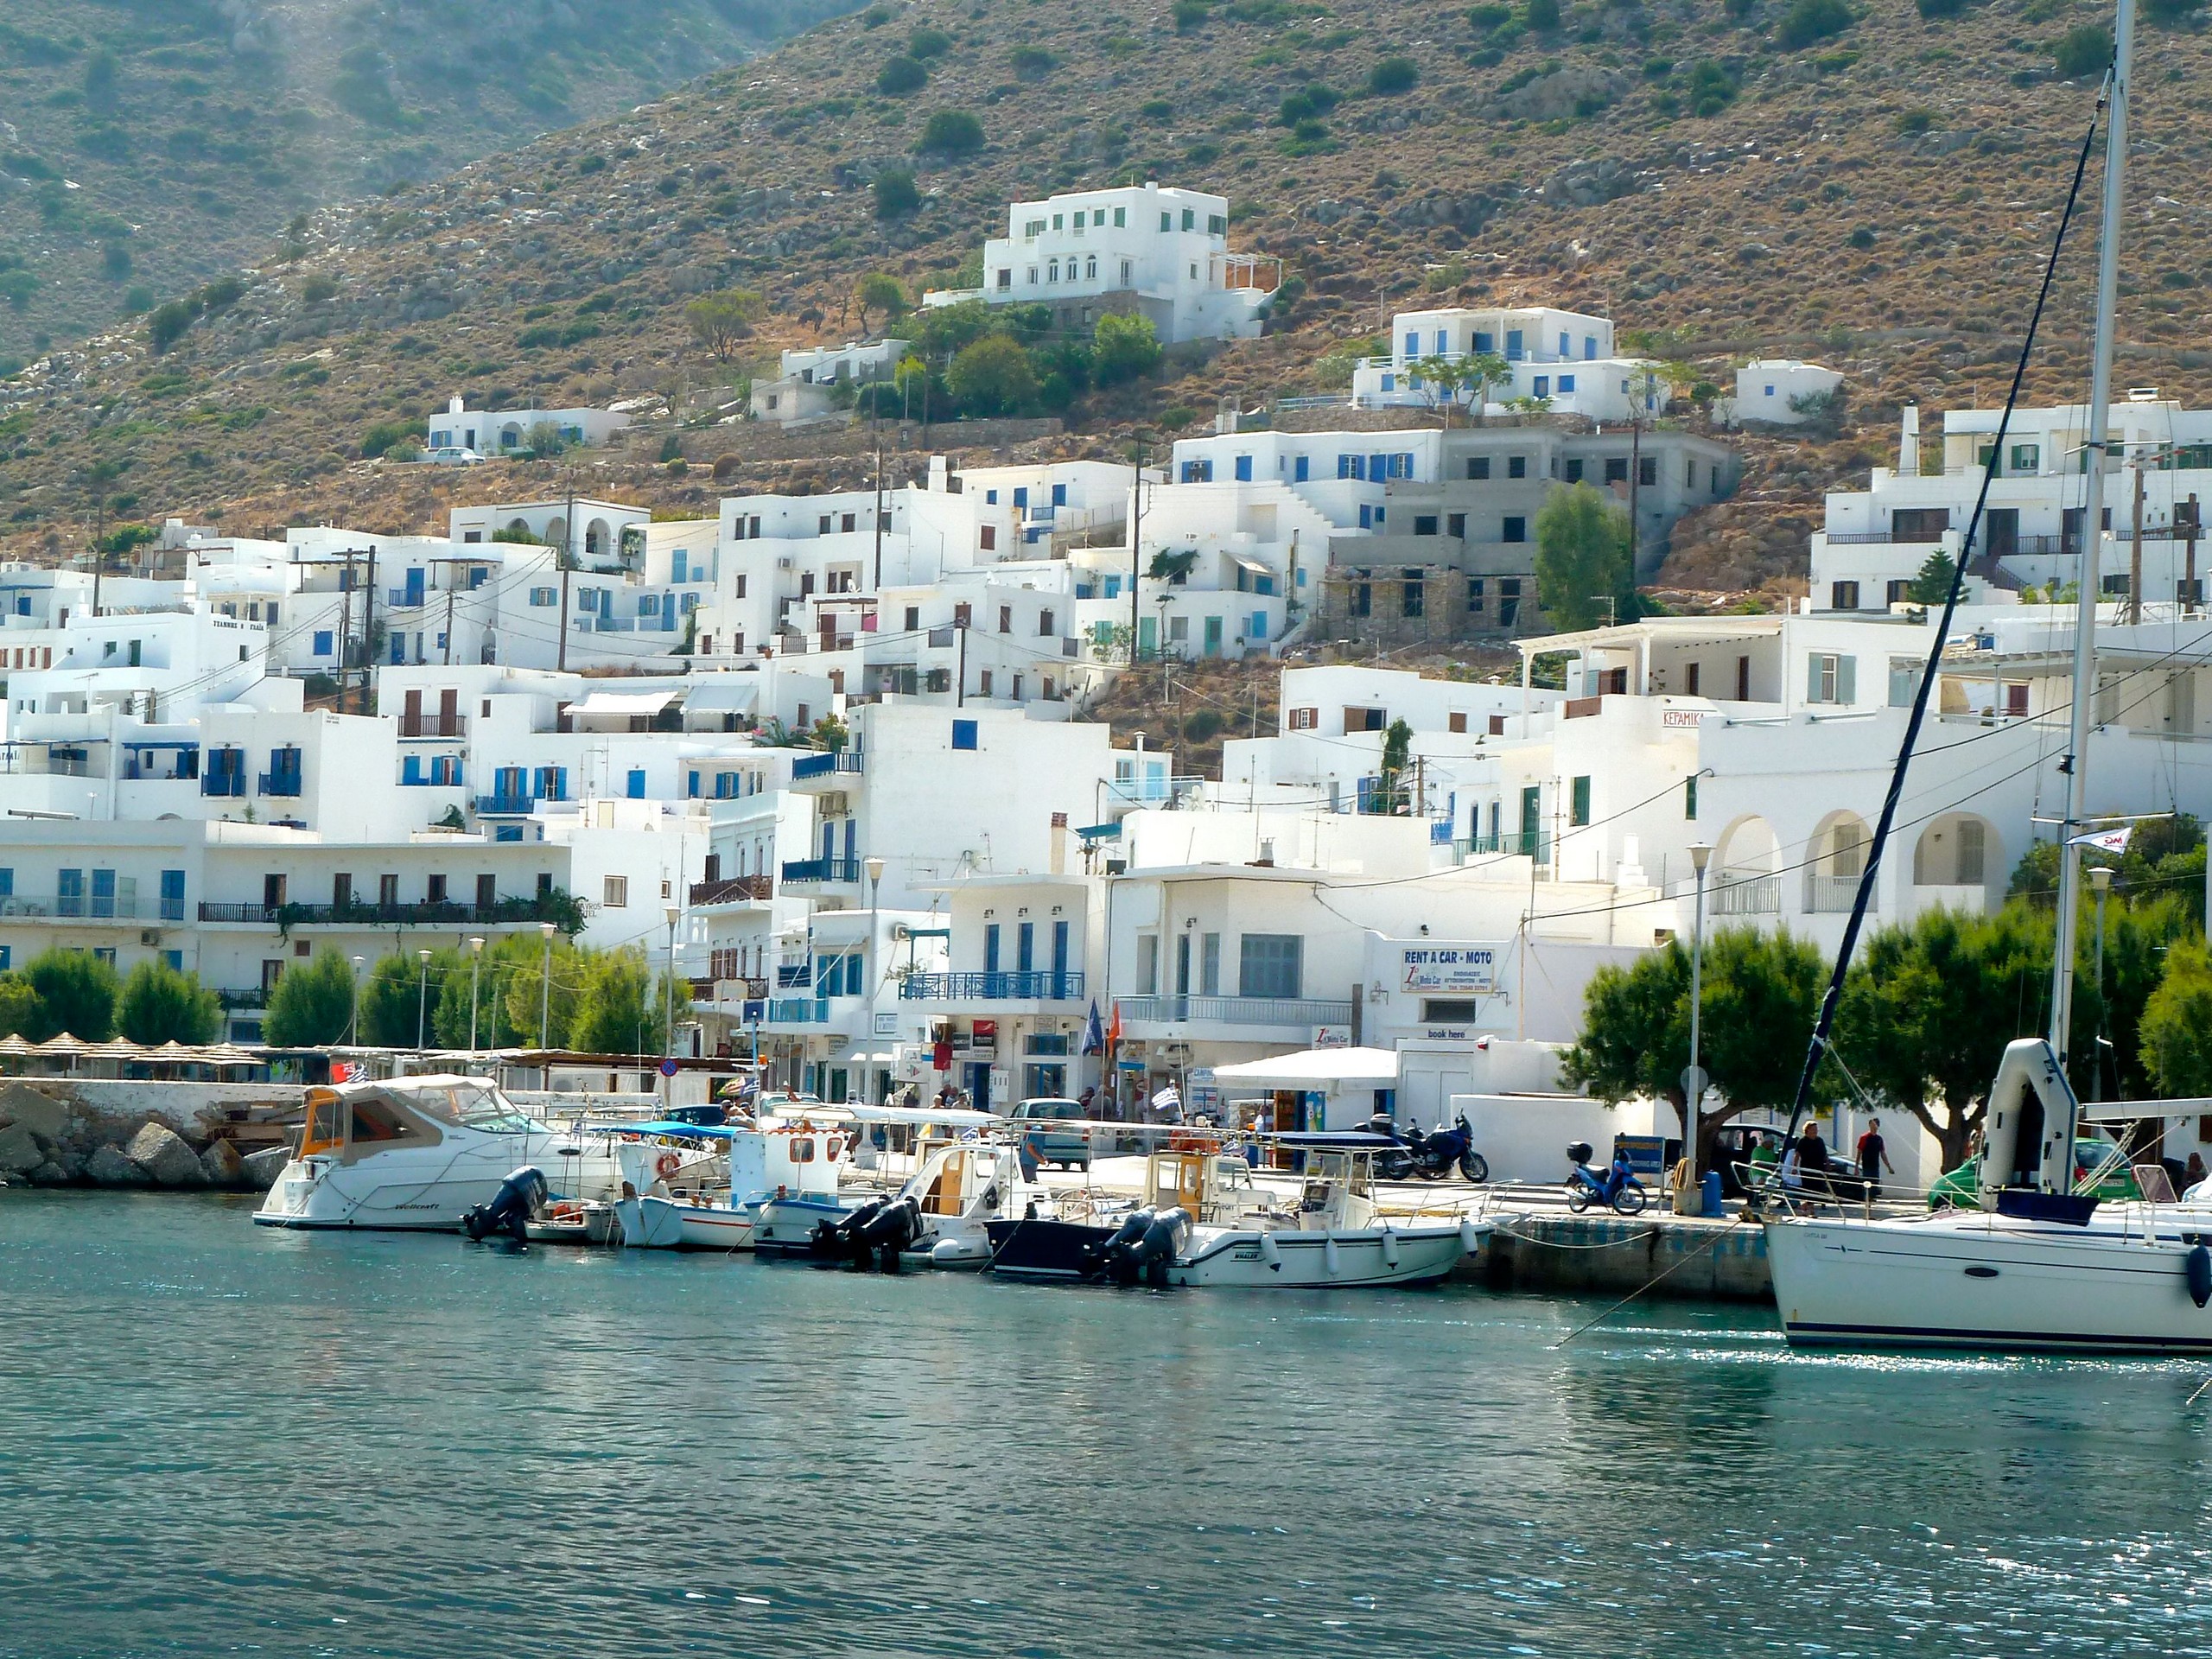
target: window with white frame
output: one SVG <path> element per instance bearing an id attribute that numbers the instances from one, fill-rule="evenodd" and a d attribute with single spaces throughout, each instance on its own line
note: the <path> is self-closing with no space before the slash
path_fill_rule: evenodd
<path id="1" fill-rule="evenodd" d="M 1855 658 L 1848 655 L 1815 652 L 1808 655 L 1807 702 L 1825 704 L 1848 704 L 1855 700 Z"/>

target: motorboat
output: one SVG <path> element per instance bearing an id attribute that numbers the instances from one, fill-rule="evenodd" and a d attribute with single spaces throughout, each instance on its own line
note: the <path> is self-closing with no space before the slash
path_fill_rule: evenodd
<path id="1" fill-rule="evenodd" d="M 586 1202 L 610 1202 L 645 1174 L 639 1147 L 603 1133 L 551 1128 L 518 1106 L 491 1080 L 449 1073 L 309 1089 L 299 1147 L 276 1179 L 254 1219 L 257 1224 L 286 1228 L 452 1230 L 466 1211 L 492 1203 L 512 1173 L 530 1166 L 543 1171 L 556 1198 Z"/>
<path id="2" fill-rule="evenodd" d="M 2027 1038 L 2009 1045 L 1991 1096 L 1983 1153 L 1974 1166 L 1980 1205 L 1895 1218 L 1791 1214 L 1768 1221 L 1768 1261 L 1786 1337 L 1793 1345 L 1967 1349 L 2040 1353 L 2202 1353 L 2212 1348 L 2212 1191 L 2200 1185 L 2176 1201 L 2101 1201 L 2077 1189 L 2073 1128 L 2083 1114 L 2048 1042 Z M 2134 1182 L 2145 1195 L 2171 1194 L 2162 1166 L 2138 1165 Z M 2114 1110 L 2157 1116 L 2160 1103 L 2130 1103 Z"/>
<path id="3" fill-rule="evenodd" d="M 1255 1182 L 1245 1160 L 1210 1148 L 1158 1151 L 1149 1156 L 1142 1201 L 1115 1223 L 1109 1217 L 1089 1222 L 1025 1217 L 991 1224 L 992 1270 L 1008 1276 L 1202 1287 L 1326 1289 L 1431 1286 L 1446 1278 L 1491 1230 L 1488 1221 L 1457 1212 L 1396 1217 L 1384 1214 L 1374 1198 L 1374 1152 L 1344 1144 L 1346 1137 L 1316 1134 L 1275 1137 L 1303 1166 L 1294 1196 Z"/>
<path id="4" fill-rule="evenodd" d="M 791 1120 L 770 1119 L 765 1124 L 705 1126 L 671 1121 L 634 1125 L 632 1132 L 663 1141 L 695 1140 L 719 1148 L 723 1185 L 673 1188 L 662 1182 L 618 1200 L 616 1210 L 622 1242 L 631 1247 L 732 1250 L 752 1249 L 761 1209 L 772 1201 L 837 1201 L 841 1165 L 851 1151 L 855 1136 L 849 1124 L 817 1125 L 810 1116 Z"/>
<path id="5" fill-rule="evenodd" d="M 982 1268 L 993 1257 L 988 1226 L 1005 1215 L 1039 1216 L 1052 1209 L 1055 1196 L 1034 1175 L 1034 1164 L 1014 1141 L 976 1140 L 947 1142 L 926 1152 L 916 1173 L 897 1190 L 878 1201 L 819 1224 L 810 1240 L 810 1253 L 815 1259 L 900 1268 Z M 883 1224 L 868 1227 L 880 1215 Z"/>
<path id="6" fill-rule="evenodd" d="M 835 1229 L 864 1205 L 885 1195 L 885 1187 L 831 1185 L 825 1187 L 797 1185 L 765 1198 L 756 1211 L 751 1242 L 756 1256 L 818 1259 L 816 1236 L 824 1223 Z M 913 1129 L 922 1137 L 917 1153 L 925 1165 L 931 1156 L 930 1138 L 935 1130 L 974 1145 L 1000 1121 L 991 1114 L 965 1109 L 889 1106 L 852 1103 L 814 1110 L 792 1122 L 815 1127 L 820 1120 L 842 1125 L 855 1167 L 873 1161 L 866 1138 L 874 1126 L 901 1126 Z"/>

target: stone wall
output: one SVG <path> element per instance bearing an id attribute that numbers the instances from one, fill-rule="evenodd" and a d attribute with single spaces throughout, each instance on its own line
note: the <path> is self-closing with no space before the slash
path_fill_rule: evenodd
<path id="1" fill-rule="evenodd" d="M 0 1185 L 267 1188 L 289 1156 L 288 1141 L 270 1144 L 281 1133 L 278 1121 L 296 1116 L 305 1092 L 301 1085 L 272 1084 L 202 1084 L 54 1078 L 0 1081 Z"/>

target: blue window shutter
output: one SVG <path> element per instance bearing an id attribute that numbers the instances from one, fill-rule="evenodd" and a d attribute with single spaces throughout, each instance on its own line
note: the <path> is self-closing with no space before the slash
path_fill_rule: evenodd
<path id="1" fill-rule="evenodd" d="M 1855 656 L 1842 656 L 1838 658 L 1837 679 L 1837 702 L 1847 705 L 1855 702 Z"/>
<path id="2" fill-rule="evenodd" d="M 1253 475 L 1252 456 L 1246 454 L 1236 456 L 1234 465 L 1234 477 L 1236 481 L 1251 481 Z"/>
<path id="3" fill-rule="evenodd" d="M 645 773 L 644 770 L 633 768 L 629 771 L 627 776 L 627 797 L 632 799 L 644 799 L 645 792 Z"/>
<path id="4" fill-rule="evenodd" d="M 403 766 L 403 784 L 407 785 L 418 785 L 422 782 L 421 766 L 421 756 L 410 754 L 404 757 Z"/>
<path id="5" fill-rule="evenodd" d="M 1307 481 L 1309 477 L 1309 457 L 1303 455 L 1297 457 L 1294 465 L 1294 481 L 1300 482 Z"/>
<path id="6" fill-rule="evenodd" d="M 986 924 L 984 931 L 984 973 L 995 973 L 998 969 L 1001 931 L 999 924 Z"/>
<path id="7" fill-rule="evenodd" d="M 696 770 L 691 770 L 688 775 L 688 798 L 698 798 L 700 794 L 701 775 Z"/>
<path id="8" fill-rule="evenodd" d="M 952 723 L 952 734 L 951 746 L 953 749 L 973 751 L 978 749 L 978 722 L 973 720 L 955 720 Z"/>

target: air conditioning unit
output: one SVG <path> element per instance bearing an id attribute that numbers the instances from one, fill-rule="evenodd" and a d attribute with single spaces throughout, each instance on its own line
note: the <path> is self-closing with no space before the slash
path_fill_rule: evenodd
<path id="1" fill-rule="evenodd" d="M 893 925 L 891 933 L 891 938 L 895 942 L 906 942 L 911 938 L 912 931 L 910 925 L 903 922 L 898 922 Z"/>
<path id="2" fill-rule="evenodd" d="M 841 817 L 849 816 L 849 808 L 848 797 L 845 791 L 826 791 L 819 797 L 819 816 L 823 818 Z"/>
<path id="3" fill-rule="evenodd" d="M 139 936 L 140 944 L 142 947 L 150 948 L 156 947 L 162 943 L 162 933 L 157 930 L 142 930 Z"/>

